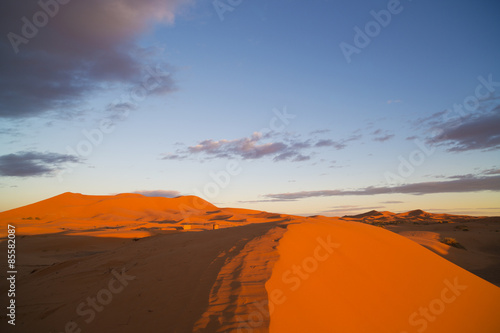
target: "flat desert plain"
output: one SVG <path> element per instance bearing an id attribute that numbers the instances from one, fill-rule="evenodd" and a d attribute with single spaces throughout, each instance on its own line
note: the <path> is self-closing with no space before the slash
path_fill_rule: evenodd
<path id="1" fill-rule="evenodd" d="M 434 214 L 419 210 L 399 214 L 373 211 L 358 215 L 339 217 L 310 216 L 306 217 L 235 208 L 219 208 L 193 195 L 174 198 L 148 197 L 137 194 L 123 194 L 112 196 L 90 196 L 72 193 L 65 193 L 40 202 L 0 213 L 2 252 L 7 253 L 8 225 L 15 226 L 15 326 L 7 323 L 12 319 L 7 308 L 0 314 L 3 332 L 253 332 L 343 332 L 445 333 L 452 332 L 500 333 L 500 218 Z M 8 305 L 7 296 L 12 287 L 11 280 L 1 280 L 0 289 L 4 306 Z M 9 269 L 5 256 L 0 269 L 6 273 Z"/>

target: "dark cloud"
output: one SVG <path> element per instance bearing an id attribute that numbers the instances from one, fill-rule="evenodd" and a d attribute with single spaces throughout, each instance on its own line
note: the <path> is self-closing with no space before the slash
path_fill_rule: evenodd
<path id="1" fill-rule="evenodd" d="M 394 201 L 388 201 L 380 202 L 383 204 L 394 204 L 405 203 L 402 201 L 396 201 L 392 200 Z"/>
<path id="2" fill-rule="evenodd" d="M 481 104 L 481 107 L 474 113 L 448 119 L 440 113 L 438 113 L 426 119 L 429 131 L 433 135 L 427 138 L 427 143 L 437 146 L 442 146 L 451 152 L 461 152 L 475 150 L 491 151 L 500 149 L 500 105 L 496 105 L 487 110 L 487 106 Z"/>
<path id="3" fill-rule="evenodd" d="M 288 200 L 294 200 L 313 197 L 345 196 L 350 195 L 357 196 L 366 195 L 389 194 L 408 194 L 419 195 L 437 193 L 455 193 L 464 192 L 487 191 L 500 191 L 500 176 L 481 177 L 478 176 L 474 177 L 466 177 L 447 181 L 425 182 L 408 184 L 392 187 L 369 187 L 353 190 L 331 190 L 309 191 L 293 192 L 289 193 L 269 194 L 263 196 L 269 199 Z"/>
<path id="4" fill-rule="evenodd" d="M 449 151 L 458 152 L 473 150 L 496 150 L 500 149 L 500 106 L 496 106 L 491 112 L 477 115 L 472 115 L 461 119 L 461 121 L 453 121 L 447 126 L 441 127 L 441 133 L 428 141 L 430 142 L 447 146 Z"/>
<path id="5" fill-rule="evenodd" d="M 179 196 L 182 194 L 178 191 L 172 190 L 144 190 L 140 191 L 136 191 L 132 193 L 135 193 L 140 194 L 149 197 L 159 197 L 174 198 Z"/>
<path id="6" fill-rule="evenodd" d="M 44 176 L 53 175 L 55 171 L 62 169 L 63 164 L 68 163 L 81 163 L 81 160 L 77 156 L 54 153 L 22 152 L 17 152 L 19 153 L 4 155 L 0 156 L 0 176 L 21 177 Z"/>
<path id="7" fill-rule="evenodd" d="M 138 37 L 152 27 L 154 22 L 173 23 L 175 12 L 190 0 L 144 0 L 140 1 L 124 0 L 101 0 L 71 1 L 64 5 L 53 6 L 47 9 L 52 15 L 46 15 L 40 4 L 49 1 L 27 0 L 22 1 L 5 0 L 0 3 L 0 30 L 4 36 L 0 41 L 0 96 L 0 117 L 15 118 L 34 116 L 49 111 L 63 112 L 80 104 L 82 99 L 98 89 L 106 89 L 110 84 L 131 87 L 142 83 L 143 78 L 159 69 L 155 66 L 146 66 L 154 57 L 149 49 L 143 49 L 134 44 Z M 174 89 L 172 80 L 164 74 L 168 71 L 164 70 L 156 76 L 162 78 L 162 84 L 149 90 L 150 94 L 162 94 Z M 32 24 L 38 22 L 38 27 Z"/>

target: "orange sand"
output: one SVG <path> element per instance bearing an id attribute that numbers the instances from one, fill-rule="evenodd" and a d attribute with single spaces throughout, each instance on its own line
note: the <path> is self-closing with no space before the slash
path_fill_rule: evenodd
<path id="1" fill-rule="evenodd" d="M 280 333 L 307 332 L 378 333 L 467 332 L 500 333 L 500 288 L 455 265 L 451 261 L 498 284 L 500 273 L 500 226 L 495 219 L 429 213 L 418 210 L 400 214 L 374 211 L 344 218 L 304 217 L 235 208 L 219 208 L 197 197 L 153 198 L 135 194 L 124 194 L 113 196 L 90 196 L 67 193 L 34 204 L 0 213 L 0 226 L 5 237 L 7 223 L 16 226 L 16 268 L 18 272 L 16 284 L 17 320 L 14 332 L 78 332 L 77 327 L 84 332 L 187 332 Z M 454 237 L 464 248 L 451 247 L 440 242 L 441 237 Z M 132 278 L 121 289 L 115 277 L 120 272 Z M 0 313 L 0 331 L 10 332 L 5 314 Z M 94 311 L 87 301 L 92 298 L 106 302 Z M 5 279 L 0 282 L 0 294 L 7 295 L 8 286 Z M 6 261 L 0 261 L 0 270 L 6 271 Z M 5 254 L 5 239 L 0 242 Z"/>
<path id="2" fill-rule="evenodd" d="M 279 250 L 280 258 L 274 267 L 271 279 L 265 284 L 273 309 L 271 316 L 270 332 L 408 332 L 476 332 L 489 333 L 500 332 L 500 289 L 440 257 L 409 240 L 382 229 L 358 223 L 326 220 L 319 220 L 291 226 L 280 243 Z M 459 285 L 454 290 L 450 285 Z M 325 247 L 322 243 L 333 243 Z"/>

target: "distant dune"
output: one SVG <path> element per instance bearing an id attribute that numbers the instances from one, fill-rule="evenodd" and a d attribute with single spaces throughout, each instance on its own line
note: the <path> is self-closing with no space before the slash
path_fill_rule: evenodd
<path id="1" fill-rule="evenodd" d="M 279 220 L 281 216 L 274 214 L 274 218 L 269 214 L 256 211 L 237 209 L 221 209 L 196 196 L 183 196 L 175 198 L 149 197 L 138 194 L 120 194 L 113 196 L 95 196 L 72 193 L 66 193 L 26 206 L 0 213 L 0 224 L 15 223 L 19 226 L 19 233 L 30 235 L 60 233 L 85 236 L 136 238 L 141 238 L 164 232 L 168 232 L 180 229 L 189 229 L 195 231 L 213 229 L 215 224 L 220 228 L 251 223 L 269 222 L 273 220 Z M 0 237 L 5 237 L 6 231 L 4 227 L 0 232 Z"/>
<path id="2" fill-rule="evenodd" d="M 147 197 L 137 194 L 122 194 L 114 196 L 90 196 L 72 193 L 66 193 L 37 203 L 0 213 L 3 237 L 8 223 L 16 226 L 17 276 L 17 320 L 15 330 L 7 326 L 5 314 L 0 314 L 3 332 L 118 332 L 344 332 L 407 332 L 473 332 L 500 333 L 500 289 L 493 284 L 500 285 L 500 222 L 496 218 L 434 214 L 418 210 L 400 214 L 374 211 L 358 215 L 333 218 L 319 216 L 305 217 L 234 208 L 219 208 L 195 196 L 173 198 Z M 9 288 L 4 278 L 0 284 L 0 291 L 4 296 Z M 0 269 L 8 271 L 3 260 Z"/>

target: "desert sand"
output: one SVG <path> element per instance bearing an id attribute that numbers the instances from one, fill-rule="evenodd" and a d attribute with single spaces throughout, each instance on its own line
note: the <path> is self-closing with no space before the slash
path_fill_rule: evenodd
<path id="1" fill-rule="evenodd" d="M 94 196 L 66 193 L 31 205 L 0 213 L 2 229 L 2 251 L 6 251 L 6 224 L 16 225 L 17 278 L 16 283 L 16 326 L 7 325 L 7 315 L 1 314 L 2 332 L 356 332 L 500 332 L 500 294 L 498 269 L 500 261 L 500 224 L 497 218 L 460 216 L 428 213 L 418 210 L 406 213 L 374 212 L 348 217 L 305 217 L 234 208 L 219 208 L 197 197 L 151 198 L 136 194 L 124 194 L 113 196 Z M 454 237 L 460 246 L 447 245 L 440 241 L 445 237 Z M 3 278 L 0 290 L 4 298 L 9 287 Z M 0 269 L 7 271 L 6 262 L 2 261 Z"/>

